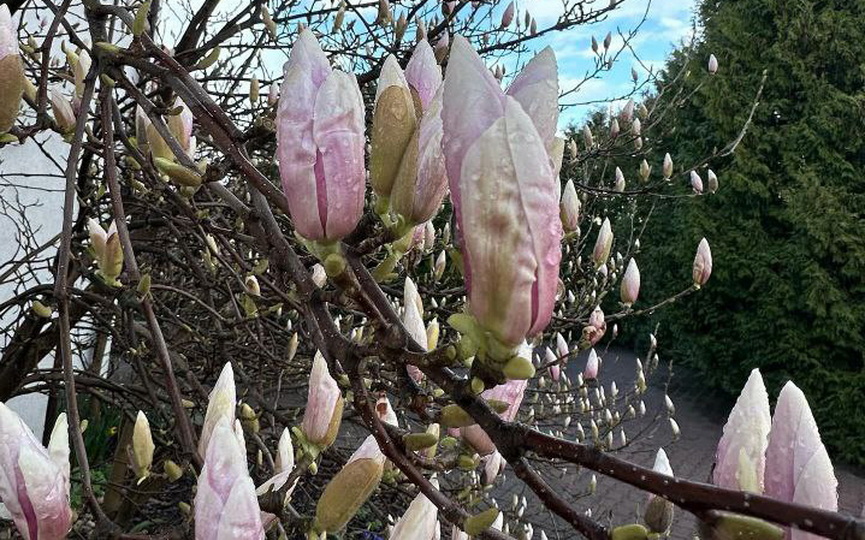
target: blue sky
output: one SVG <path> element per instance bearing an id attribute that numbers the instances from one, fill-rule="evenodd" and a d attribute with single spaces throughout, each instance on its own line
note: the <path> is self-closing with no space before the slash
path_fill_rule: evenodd
<path id="1" fill-rule="evenodd" d="M 660 69 L 669 53 L 681 42 L 691 38 L 693 30 L 693 11 L 697 0 L 652 0 L 625 0 L 618 9 L 604 21 L 588 26 L 583 26 L 542 39 L 534 48 L 539 49 L 547 45 L 552 46 L 558 58 L 560 74 L 560 87 L 563 91 L 573 88 L 583 80 L 587 72 L 593 71 L 596 57 L 591 48 L 591 36 L 595 36 L 600 44 L 609 31 L 613 36 L 611 50 L 618 51 L 623 43 L 620 33 L 626 35 L 639 24 L 646 12 L 646 20 L 631 43 L 640 61 L 627 49 L 621 53 L 610 71 L 603 72 L 600 77 L 583 83 L 575 93 L 564 97 L 562 103 L 575 105 L 564 110 L 560 119 L 560 126 L 565 127 L 569 122 L 581 120 L 589 111 L 605 106 L 594 102 L 610 100 L 626 94 L 634 88 L 631 73 L 632 67 L 638 72 L 639 82 L 644 82 L 650 70 Z M 541 27 L 554 23 L 562 11 L 562 0 L 523 0 L 517 4 L 522 9 L 528 8 Z"/>

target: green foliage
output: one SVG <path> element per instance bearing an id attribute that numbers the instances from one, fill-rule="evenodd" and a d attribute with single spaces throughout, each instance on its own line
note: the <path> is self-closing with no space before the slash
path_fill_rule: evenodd
<path id="1" fill-rule="evenodd" d="M 696 199 L 678 199 L 657 211 L 645 236 L 664 241 L 644 246 L 644 300 L 652 303 L 680 290 L 682 281 L 688 279 L 695 248 L 703 235 L 710 241 L 715 262 L 713 275 L 705 289 L 661 313 L 662 342 L 674 357 L 699 368 L 708 383 L 737 394 L 752 367 L 760 367 L 774 396 L 784 381 L 791 378 L 808 396 L 824 438 L 837 458 L 865 464 L 865 287 L 865 52 L 865 0 L 826 0 L 707 0 L 699 11 L 705 34 L 695 48 L 678 51 L 667 65 L 667 83 L 681 71 L 687 99 L 670 119 L 672 127 L 656 144 L 657 149 L 669 149 L 677 165 L 675 179 L 686 194 L 688 167 L 735 140 L 747 118 L 765 70 L 766 80 L 762 97 L 746 134 L 733 155 L 710 161 L 721 182 L 718 193 Z M 705 68 L 710 52 L 719 57 L 720 69 L 714 77 Z M 658 98 L 661 102 L 678 98 L 668 93 Z"/>

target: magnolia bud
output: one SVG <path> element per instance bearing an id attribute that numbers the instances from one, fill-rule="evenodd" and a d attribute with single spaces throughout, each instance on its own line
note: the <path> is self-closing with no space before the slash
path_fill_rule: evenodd
<path id="1" fill-rule="evenodd" d="M 634 258 L 631 258 L 625 272 L 620 289 L 620 295 L 622 303 L 628 306 L 632 305 L 638 298 L 640 286 L 640 275 L 638 267 Z"/>
<path id="2" fill-rule="evenodd" d="M 707 189 L 709 193 L 715 193 L 718 189 L 719 185 L 718 183 L 718 179 L 715 173 L 710 169 L 707 172 Z"/>
<path id="3" fill-rule="evenodd" d="M 703 190 L 703 183 L 701 178 L 696 171 L 692 170 L 690 173 L 690 180 L 691 186 L 695 194 L 702 194 Z"/>
<path id="4" fill-rule="evenodd" d="M 579 216 L 581 204 L 578 197 L 573 180 L 569 179 L 566 183 L 563 191 L 560 203 L 560 213 L 563 229 L 567 232 L 573 232 L 577 230 L 579 222 Z"/>
<path id="5" fill-rule="evenodd" d="M 649 177 L 651 172 L 651 168 L 648 163 L 644 158 L 640 164 L 639 175 L 643 182 L 647 181 Z"/>
<path id="6" fill-rule="evenodd" d="M 611 138 L 615 138 L 619 135 L 620 129 L 619 123 L 617 119 L 613 118 L 611 121 L 610 128 L 610 136 Z"/>
<path id="7" fill-rule="evenodd" d="M 593 52 L 597 53 L 599 49 L 599 45 L 595 37 L 593 35 L 591 38 L 591 47 Z"/>
<path id="8" fill-rule="evenodd" d="M 639 118 L 635 118 L 632 123 L 631 130 L 632 134 L 636 136 L 640 136 L 641 134 L 641 128 L 642 128 L 640 119 Z"/>
<path id="9" fill-rule="evenodd" d="M 148 420 L 143 412 L 139 410 L 133 429 L 131 459 L 131 465 L 136 476 L 141 481 L 149 475 L 155 449 Z"/>
<path id="10" fill-rule="evenodd" d="M 673 162 L 671 157 L 669 153 L 666 153 L 663 162 L 662 173 L 665 179 L 671 178 L 673 171 Z"/>
<path id="11" fill-rule="evenodd" d="M 703 286 L 708 280 L 711 275 L 713 261 L 710 247 L 707 240 L 704 237 L 699 243 L 693 265 L 692 276 L 695 285 Z"/>
<path id="12" fill-rule="evenodd" d="M 316 509 L 315 526 L 319 531 L 336 532 L 343 528 L 374 491 L 381 480 L 384 469 L 385 457 L 381 452 L 374 437 L 370 435 L 350 458 L 346 464 L 332 479 L 327 485 L 318 502 Z"/>
<path id="13" fill-rule="evenodd" d="M 260 83 L 258 77 L 253 77 L 250 82 L 249 99 L 252 105 L 256 105 L 260 97 Z"/>
<path id="14" fill-rule="evenodd" d="M 516 1 L 512 0 L 505 9 L 502 14 L 500 25 L 500 29 L 506 28 L 510 26 L 514 18 L 515 12 L 515 2 Z"/>
<path id="15" fill-rule="evenodd" d="M 592 257 L 596 269 L 598 269 L 605 265 L 609 257 L 614 236 L 613 236 L 609 219 L 605 218 L 603 222 L 594 247 Z"/>
<path id="16" fill-rule="evenodd" d="M 623 192 L 626 185 L 624 175 L 620 168 L 616 166 L 615 173 L 615 178 L 614 191 L 619 192 Z"/>
<path id="17" fill-rule="evenodd" d="M 75 114 L 69 101 L 61 94 L 56 89 L 52 88 L 49 93 L 49 97 L 56 125 L 61 132 L 65 134 L 71 133 L 75 128 L 76 121 Z"/>
<path id="18" fill-rule="evenodd" d="M 708 62 L 708 70 L 710 74 L 714 75 L 717 71 L 719 66 L 718 65 L 718 61 L 714 54 L 710 54 L 710 56 Z"/>
<path id="19" fill-rule="evenodd" d="M 582 130 L 583 137 L 585 145 L 588 149 L 592 148 L 594 144 L 592 132 L 588 126 L 584 126 Z"/>

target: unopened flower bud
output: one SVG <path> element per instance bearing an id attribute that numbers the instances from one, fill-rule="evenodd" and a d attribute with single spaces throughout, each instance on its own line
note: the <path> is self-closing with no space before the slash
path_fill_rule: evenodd
<path id="1" fill-rule="evenodd" d="M 707 172 L 707 189 L 709 193 L 715 193 L 718 189 L 719 185 L 717 176 L 710 168 Z"/>
<path id="2" fill-rule="evenodd" d="M 708 69 L 709 73 L 713 75 L 717 72 L 719 67 L 717 58 L 714 54 L 710 54 L 708 62 Z"/>
<path id="3" fill-rule="evenodd" d="M 673 171 L 673 162 L 671 157 L 669 153 L 666 153 L 663 162 L 662 173 L 665 179 L 671 178 Z"/>
<path id="4" fill-rule="evenodd" d="M 711 275 L 713 262 L 710 246 L 707 240 L 704 237 L 700 242 L 694 259 L 692 275 L 695 285 L 704 286 Z"/>
<path id="5" fill-rule="evenodd" d="M 155 448 L 148 420 L 142 411 L 139 411 L 133 429 L 131 455 L 131 465 L 135 474 L 139 481 L 149 476 Z"/>
<path id="6" fill-rule="evenodd" d="M 690 173 L 690 183 L 693 190 L 695 194 L 702 194 L 703 190 L 703 184 L 702 180 L 700 176 L 697 172 L 692 170 Z"/>

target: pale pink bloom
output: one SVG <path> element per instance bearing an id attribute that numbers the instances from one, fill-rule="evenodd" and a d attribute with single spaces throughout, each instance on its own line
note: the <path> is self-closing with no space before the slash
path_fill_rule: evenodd
<path id="1" fill-rule="evenodd" d="M 765 494 L 778 499 L 832 511 L 837 511 L 837 482 L 831 461 L 822 442 L 816 423 L 804 394 L 792 382 L 788 382 L 781 391 L 775 409 L 766 451 Z M 796 529 L 788 529 L 787 538 L 791 540 L 816 540 L 822 537 Z"/>
<path id="2" fill-rule="evenodd" d="M 479 324 L 503 344 L 516 347 L 528 336 L 537 334 L 547 326 L 553 311 L 561 252 L 562 225 L 558 215 L 558 194 L 552 166 L 543 141 L 531 119 L 513 97 L 506 96 L 466 39 L 458 36 L 454 41 L 444 87 L 442 119 L 444 130 L 443 141 L 452 200 L 460 231 L 469 309 Z"/>
<path id="3" fill-rule="evenodd" d="M 438 526 L 438 508 L 423 493 L 419 493 L 411 503 L 404 514 L 396 523 L 390 535 L 390 540 L 434 540 Z M 430 482 L 438 489 L 438 481 L 434 477 Z"/>
<path id="4" fill-rule="evenodd" d="M 308 441 L 321 446 L 329 446 L 335 439 L 340 421 L 334 416 L 342 414 L 342 396 L 336 380 L 330 375 L 326 361 L 319 350 L 314 356 L 312 368 L 309 380 L 309 390 L 307 403 L 302 422 L 301 429 Z M 336 431 L 332 428 L 336 421 Z"/>
<path id="5" fill-rule="evenodd" d="M 265 538 L 255 486 L 248 472 L 245 448 L 238 439 L 234 430 L 224 417 L 213 430 L 204 459 L 204 463 L 198 481 L 194 504 L 195 512 L 195 540 L 220 540 L 225 539 L 256 540 Z"/>
<path id="6" fill-rule="evenodd" d="M 753 369 L 729 416 L 718 445 L 713 480 L 714 484 L 721 487 L 759 493 L 763 493 L 763 482 L 766 459 L 765 455 L 770 427 L 770 418 L 768 396 L 759 369 Z"/>
<path id="7" fill-rule="evenodd" d="M 621 284 L 620 295 L 622 303 L 628 306 L 632 305 L 638 298 L 640 287 L 640 274 L 639 269 L 634 258 L 631 258 L 627 267 Z"/>
<path id="8" fill-rule="evenodd" d="M 505 383 L 484 391 L 481 395 L 485 400 L 496 400 L 509 404 L 508 408 L 498 415 L 506 421 L 513 421 L 518 413 L 527 385 L 527 380 L 510 380 Z M 496 449 L 495 445 L 480 425 L 475 424 L 461 429 L 461 436 L 482 456 L 492 453 Z"/>
<path id="9" fill-rule="evenodd" d="M 709 279 L 711 275 L 713 264 L 711 249 L 707 240 L 704 237 L 699 243 L 693 264 L 692 275 L 694 283 L 701 286 L 705 285 Z"/>
<path id="10" fill-rule="evenodd" d="M 365 191 L 364 134 L 364 106 L 355 76 L 332 70 L 327 58 L 310 30 L 306 29 L 300 35 L 285 66 L 285 75 L 277 115 L 277 150 L 281 180 L 295 227 L 304 238 L 319 241 L 332 241 L 340 239 L 353 231 L 362 215 Z"/>
<path id="11" fill-rule="evenodd" d="M 606 332 L 607 325 L 605 321 L 605 315 L 600 306 L 597 306 L 590 315 L 588 322 L 588 326 L 584 329 L 584 333 L 590 344 L 593 345 L 597 344 Z"/>
<path id="12" fill-rule="evenodd" d="M 489 485 L 493 483 L 498 476 L 504 469 L 507 463 L 499 452 L 497 450 L 481 458 L 481 462 L 483 466 L 482 484 Z"/>
<path id="13" fill-rule="evenodd" d="M 202 429 L 198 447 L 199 454 L 203 457 L 206 453 L 212 433 L 217 425 L 224 419 L 229 425 L 233 425 L 235 419 L 236 405 L 236 386 L 232 367 L 230 363 L 226 362 L 215 385 L 210 394 L 204 421 L 202 425 Z"/>
<path id="14" fill-rule="evenodd" d="M 43 447 L 23 420 L 12 410 L 0 401 L 0 497 L 21 535 L 27 540 L 60 540 L 65 538 L 71 526 L 72 512 L 70 505 L 70 479 L 68 431 L 66 414 L 59 415 L 52 431 L 48 448 Z"/>
<path id="15" fill-rule="evenodd" d="M 583 373 L 583 378 L 587 380 L 596 379 L 598 375 L 599 369 L 599 358 L 595 350 L 591 349 L 589 353 L 586 366 Z"/>
<path id="16" fill-rule="evenodd" d="M 416 92 L 424 112 L 429 107 L 443 80 L 441 68 L 436 61 L 435 54 L 428 41 L 422 39 L 416 46 L 405 70 L 405 77 L 410 88 Z"/>

